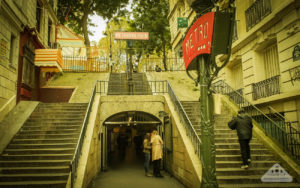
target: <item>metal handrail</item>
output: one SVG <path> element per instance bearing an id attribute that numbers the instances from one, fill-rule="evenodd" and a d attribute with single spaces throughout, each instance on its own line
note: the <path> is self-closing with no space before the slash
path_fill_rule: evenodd
<path id="1" fill-rule="evenodd" d="M 70 164 L 71 178 L 71 187 L 73 187 L 75 179 L 77 175 L 77 170 L 79 159 L 81 152 L 84 138 L 85 132 L 86 134 L 86 129 L 89 119 L 91 110 L 95 95 L 96 91 L 96 82 L 95 84 L 92 93 L 92 95 L 89 101 L 88 105 L 84 119 L 82 127 L 80 133 L 76 148 L 74 154 L 73 158 Z"/>
<path id="2" fill-rule="evenodd" d="M 236 91 L 223 80 L 219 80 L 219 81 L 212 84 L 212 89 L 214 92 L 222 94 L 227 95 L 230 93 L 235 92 L 235 94 L 239 96 L 243 99 L 242 103 L 237 104 L 240 108 L 244 108 L 247 112 L 263 129 L 266 135 L 269 136 L 282 147 L 285 152 L 289 153 L 294 157 L 297 159 L 300 159 L 300 144 L 298 145 L 295 152 L 290 143 L 299 142 L 299 141 L 290 134 L 287 134 L 293 132 L 292 134 L 295 134 L 296 129 L 295 129 L 291 126 L 287 127 L 290 131 L 291 132 L 287 132 L 286 128 L 285 128 L 281 126 L 273 120 L 267 115 L 265 114 L 258 108 L 238 92 Z M 300 134 L 298 133 L 297 132 L 298 137 L 300 138 Z M 270 125 L 268 126 L 265 125 Z"/>
<path id="3" fill-rule="evenodd" d="M 168 86 L 168 93 L 172 101 L 175 106 L 175 110 L 177 111 L 182 122 L 187 132 L 187 135 L 190 139 L 194 147 L 195 151 L 200 160 L 200 150 L 201 140 L 193 126 L 180 101 L 176 95 L 170 83 L 167 80 Z"/>

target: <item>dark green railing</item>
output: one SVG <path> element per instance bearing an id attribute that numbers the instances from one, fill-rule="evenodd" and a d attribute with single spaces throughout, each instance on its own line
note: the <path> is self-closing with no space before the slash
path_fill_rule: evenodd
<path id="1" fill-rule="evenodd" d="M 283 121 L 265 114 L 258 108 L 250 102 L 239 92 L 235 90 L 230 86 L 222 80 L 212 83 L 212 90 L 217 93 L 229 96 L 230 99 L 240 107 L 238 108 L 244 108 L 247 112 L 264 130 L 265 134 L 281 146 L 285 153 L 289 153 L 293 157 L 299 160 L 300 158 L 300 133 L 296 129 L 291 126 L 291 124 L 287 124 Z"/>
<path id="2" fill-rule="evenodd" d="M 94 100 L 94 99 L 96 92 L 96 85 L 95 83 L 92 93 L 92 95 L 88 104 L 88 105 L 81 130 L 77 144 L 77 146 L 75 150 L 73 158 L 70 165 L 71 177 L 71 187 L 73 187 L 75 179 L 77 175 L 77 170 L 79 159 L 80 157 L 83 144 L 83 141 L 85 136 L 87 125 L 89 121 L 90 114 Z"/>

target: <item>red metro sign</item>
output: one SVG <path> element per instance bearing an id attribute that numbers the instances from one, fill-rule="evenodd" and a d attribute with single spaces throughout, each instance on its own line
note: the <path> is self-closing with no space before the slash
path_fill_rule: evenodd
<path id="1" fill-rule="evenodd" d="M 201 54 L 211 54 L 212 40 L 214 25 L 214 20 L 215 14 L 214 12 L 210 12 L 200 17 L 190 28 L 183 42 L 182 47 L 182 48 L 184 59 L 186 70 L 194 58 Z"/>

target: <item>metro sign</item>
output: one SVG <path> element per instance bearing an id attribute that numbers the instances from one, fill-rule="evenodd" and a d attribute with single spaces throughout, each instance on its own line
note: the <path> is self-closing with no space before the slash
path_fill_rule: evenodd
<path id="1" fill-rule="evenodd" d="M 147 32 L 114 32 L 114 39 L 119 40 L 149 40 L 149 33 Z"/>
<path id="2" fill-rule="evenodd" d="M 215 12 L 210 12 L 200 17 L 190 28 L 187 34 L 186 35 L 182 45 L 182 48 L 184 59 L 186 69 L 187 69 L 192 61 L 196 57 L 201 54 L 210 54 L 211 52 L 214 23 Z"/>

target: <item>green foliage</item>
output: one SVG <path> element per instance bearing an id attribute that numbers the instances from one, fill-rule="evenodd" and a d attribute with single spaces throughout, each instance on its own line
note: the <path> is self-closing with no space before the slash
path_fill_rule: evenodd
<path id="1" fill-rule="evenodd" d="M 138 56 L 141 56 L 143 52 L 147 54 L 151 54 L 155 53 L 160 56 L 162 55 L 164 59 L 164 65 L 166 64 L 165 60 L 167 51 L 172 48 L 170 43 L 171 37 L 169 29 L 169 23 L 167 17 L 169 13 L 169 7 L 168 0 L 132 0 L 132 4 L 133 20 L 130 21 L 130 26 L 132 31 L 143 32 L 149 32 L 149 41 L 135 42 L 135 48 L 140 50 L 137 50 Z"/>
<path id="2" fill-rule="evenodd" d="M 130 0 L 59 0 L 58 3 L 58 18 L 61 24 L 67 24 L 72 30 L 78 34 L 83 34 L 84 36 L 86 45 L 89 46 L 90 43 L 88 35 L 88 26 L 92 25 L 87 17 L 90 15 L 97 14 L 105 19 L 110 19 L 117 14 L 121 14 L 122 15 L 126 12 L 125 8 L 129 1 Z"/>

